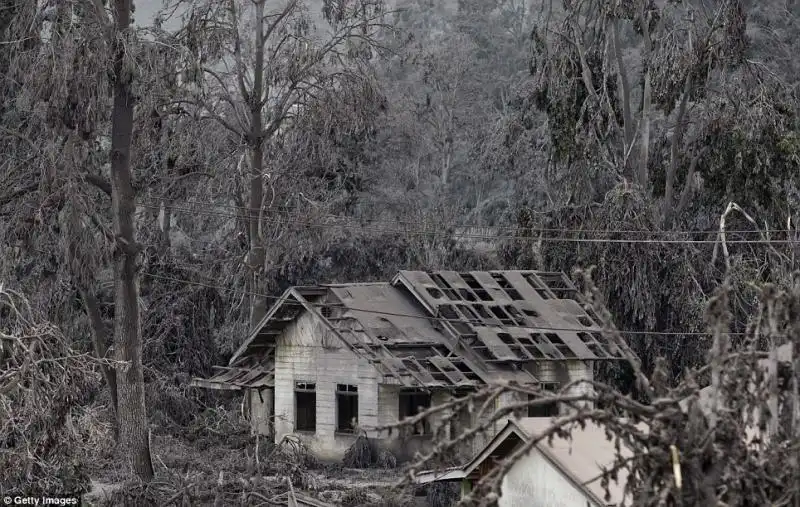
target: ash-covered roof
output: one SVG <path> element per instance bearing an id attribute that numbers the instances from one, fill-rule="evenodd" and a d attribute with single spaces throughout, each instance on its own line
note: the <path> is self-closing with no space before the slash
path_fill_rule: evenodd
<path id="1" fill-rule="evenodd" d="M 386 382 L 409 386 L 430 387 L 444 386 L 465 387 L 500 380 L 527 383 L 538 382 L 528 365 L 541 361 L 592 360 L 619 359 L 619 352 L 602 338 L 599 323 L 576 302 L 577 290 L 564 274 L 529 271 L 439 272 L 402 271 L 390 282 L 339 284 L 292 288 L 285 292 L 231 360 L 230 366 L 240 367 L 267 359 L 275 347 L 275 337 L 303 311 L 313 312 L 349 350 L 373 363 Z"/>
<path id="2" fill-rule="evenodd" d="M 428 312 L 447 321 L 447 325 L 487 361 L 494 363 L 522 363 L 534 360 L 600 360 L 620 358 L 620 352 L 602 338 L 600 324 L 576 302 L 577 290 L 568 278 L 562 273 L 526 271 L 499 271 L 459 273 L 451 271 L 428 273 L 416 271 L 400 271 L 393 283 L 407 288 L 428 308 Z"/>
<path id="3" fill-rule="evenodd" d="M 214 366 L 215 373 L 210 378 L 206 379 L 195 378 L 191 381 L 190 386 L 212 389 L 227 390 L 240 390 L 250 388 L 257 388 L 272 387 L 274 384 L 274 364 L 266 362 L 265 366 L 259 366 L 248 368 L 237 368 Z"/>

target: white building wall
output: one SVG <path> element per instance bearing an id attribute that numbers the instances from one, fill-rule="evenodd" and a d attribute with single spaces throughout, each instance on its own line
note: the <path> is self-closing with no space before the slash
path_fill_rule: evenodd
<path id="1" fill-rule="evenodd" d="M 594 366 L 591 361 L 571 361 L 567 363 L 568 374 L 570 381 L 581 380 L 593 380 L 593 370 Z M 568 394 L 574 395 L 587 394 L 593 392 L 592 386 L 588 383 L 581 383 L 571 388 Z M 582 402 L 582 406 L 589 406 L 592 404 L 588 402 Z"/>
<path id="2" fill-rule="evenodd" d="M 498 507 L 601 507 L 584 494 L 581 490 L 545 458 L 538 450 L 534 449 L 531 453 L 518 461 L 503 479 L 501 486 L 501 496 L 498 502 Z"/>
<path id="3" fill-rule="evenodd" d="M 399 393 L 402 386 L 385 384 L 378 387 L 378 420 L 380 426 L 385 426 L 399 421 Z M 383 432 L 382 436 L 387 437 L 389 436 L 387 432 Z"/>
<path id="4" fill-rule="evenodd" d="M 275 360 L 275 441 L 280 441 L 285 435 L 295 433 L 322 460 L 339 460 L 356 436 L 336 433 L 336 384 L 358 385 L 358 414 L 359 426 L 371 437 L 375 436 L 375 428 L 378 424 L 378 384 L 377 373 L 372 365 L 341 346 L 337 339 L 330 335 L 330 331 L 310 313 L 303 313 L 285 329 L 278 339 Z M 297 382 L 316 383 L 316 432 L 295 432 L 295 386 Z"/>

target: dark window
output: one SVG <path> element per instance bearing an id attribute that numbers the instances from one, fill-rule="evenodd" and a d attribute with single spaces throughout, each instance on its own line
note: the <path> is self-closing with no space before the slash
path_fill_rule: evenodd
<path id="1" fill-rule="evenodd" d="M 295 431 L 305 431 L 316 432 L 316 385 L 312 383 L 297 382 L 295 389 Z"/>
<path id="2" fill-rule="evenodd" d="M 336 432 L 354 433 L 358 425 L 358 397 L 357 386 L 351 385 L 337 384 L 336 399 L 337 421 Z"/>
<path id="3" fill-rule="evenodd" d="M 559 415 L 559 408 L 556 402 L 546 404 L 528 407 L 528 417 L 553 417 Z M 549 392 L 555 392 L 557 389 L 557 384 L 542 384 L 542 389 Z M 529 395 L 529 401 L 533 401 L 537 398 L 533 395 Z"/>
<path id="4" fill-rule="evenodd" d="M 407 391 L 401 391 L 399 395 L 399 416 L 400 420 L 418 415 L 431 407 L 431 398 L 430 394 L 422 391 L 411 390 Z M 430 434 L 430 428 L 426 419 L 415 424 L 411 432 L 416 435 Z"/>

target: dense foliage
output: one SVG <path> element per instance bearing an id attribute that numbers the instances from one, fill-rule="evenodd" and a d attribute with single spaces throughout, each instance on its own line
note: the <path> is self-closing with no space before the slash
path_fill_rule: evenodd
<path id="1" fill-rule="evenodd" d="M 167 408 L 190 396 L 181 387 L 189 376 L 210 374 L 210 367 L 224 361 L 246 336 L 256 306 L 295 284 L 388 279 L 397 269 L 449 269 L 532 268 L 570 272 L 574 266 L 597 266 L 594 277 L 619 329 L 654 333 L 627 336 L 649 375 L 663 356 L 674 382 L 685 368 L 705 364 L 711 339 L 691 334 L 705 330 L 702 316 L 711 293 L 728 276 L 732 330 L 744 331 L 758 307 L 757 283 L 789 284 L 800 199 L 800 76 L 797 2 L 726 0 L 700 10 L 691 2 L 397 0 L 396 12 L 375 1 L 286 2 L 286 11 L 257 2 L 177 1 L 122 36 L 105 23 L 102 2 L 11 2 L 0 11 L 0 284 L 25 294 L 35 314 L 60 329 L 64 350 L 101 353 L 113 344 L 116 239 L 111 204 L 111 87 L 119 78 L 111 64 L 124 46 L 123 74 L 131 78 L 136 102 L 132 161 L 142 340 L 149 406 L 182 424 L 197 405 L 187 402 L 185 411 Z M 727 216 L 729 247 L 724 258 L 715 243 L 721 214 L 732 200 L 750 214 Z M 462 225 L 499 225 L 513 237 L 458 237 Z M 604 371 L 624 392 L 635 388 L 631 370 Z M 766 238 L 784 243 L 749 243 Z"/>

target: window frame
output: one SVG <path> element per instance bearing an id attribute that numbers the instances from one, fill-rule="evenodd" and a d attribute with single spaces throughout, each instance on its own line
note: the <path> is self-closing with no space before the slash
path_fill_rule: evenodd
<path id="1" fill-rule="evenodd" d="M 358 385 L 352 384 L 337 384 L 335 392 L 335 433 L 340 434 L 354 434 L 357 432 L 359 420 L 359 400 Z M 351 424 L 355 419 L 355 425 L 349 428 L 342 427 L 341 412 L 341 404 L 346 401 L 348 404 L 354 402 L 354 407 L 349 407 L 354 413 L 347 424 Z"/>
<path id="2" fill-rule="evenodd" d="M 537 406 L 536 407 L 529 405 L 527 408 L 527 417 L 535 417 L 539 418 L 548 417 L 557 417 L 560 413 L 560 404 L 557 402 L 553 402 L 548 404 Z M 559 388 L 559 384 L 555 382 L 549 382 L 547 383 L 543 383 L 539 386 L 543 389 L 541 390 L 551 393 L 557 392 Z M 537 397 L 534 395 L 528 395 L 528 401 L 534 401 Z M 541 411 L 546 415 L 536 415 L 535 411 Z"/>
<path id="3" fill-rule="evenodd" d="M 317 399 L 316 382 L 296 381 L 294 388 L 294 431 L 299 432 L 312 433 L 316 433 L 317 425 Z M 300 400 L 299 396 L 308 395 L 313 396 L 313 409 L 311 412 L 313 418 L 310 424 L 305 424 L 301 427 L 300 422 L 301 420 L 299 407 L 300 405 Z"/>

